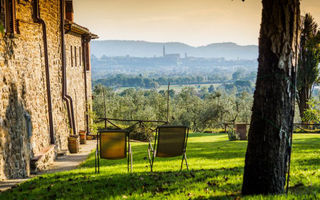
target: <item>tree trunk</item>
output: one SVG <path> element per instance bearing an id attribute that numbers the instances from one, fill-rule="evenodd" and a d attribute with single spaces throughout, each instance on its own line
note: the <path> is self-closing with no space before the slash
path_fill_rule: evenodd
<path id="1" fill-rule="evenodd" d="M 297 55 L 297 45 L 299 40 L 297 27 L 300 20 L 300 0 L 262 0 L 263 5 L 262 20 L 259 42 L 259 64 L 253 108 L 245 164 L 244 176 L 242 192 L 243 195 L 260 194 L 274 194 L 283 193 L 286 180 L 288 150 L 290 145 L 290 139 L 293 128 L 295 98 L 295 94 Z"/>
<path id="2" fill-rule="evenodd" d="M 301 120 L 303 121 L 301 122 L 307 122 L 304 119 L 304 112 L 308 109 L 309 109 L 308 101 L 311 97 L 311 95 L 309 91 L 311 91 L 311 88 L 306 87 L 308 86 L 303 86 L 303 88 L 299 91 L 298 92 L 297 97 L 299 98 L 297 98 L 299 110 Z"/>

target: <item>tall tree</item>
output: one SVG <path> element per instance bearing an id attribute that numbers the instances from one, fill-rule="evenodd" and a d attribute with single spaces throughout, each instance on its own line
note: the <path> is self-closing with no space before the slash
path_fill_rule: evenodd
<path id="1" fill-rule="evenodd" d="M 298 25 L 300 20 L 300 0 L 262 0 L 263 7 L 259 43 L 259 64 L 252 113 L 245 164 L 242 195 L 259 194 L 274 194 L 283 193 L 286 180 L 287 164 L 290 141 L 293 125 L 295 97 L 295 86 L 297 58 L 298 29 Z"/>
<path id="2" fill-rule="evenodd" d="M 318 26 L 310 14 L 305 14 L 304 21 L 301 33 L 301 37 L 299 57 L 299 61 L 297 77 L 297 87 L 298 91 L 297 98 L 300 114 L 301 119 L 304 121 L 305 117 L 304 116 L 304 112 L 309 108 L 308 101 L 310 100 L 312 93 L 312 88 L 314 83 L 318 82 L 319 76 L 319 68 L 318 68 L 320 56 L 320 45 L 319 47 L 320 39 L 320 33 L 318 29 Z"/>

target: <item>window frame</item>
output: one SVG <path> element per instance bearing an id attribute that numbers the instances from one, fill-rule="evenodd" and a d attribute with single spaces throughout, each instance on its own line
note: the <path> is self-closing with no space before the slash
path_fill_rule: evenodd
<path id="1" fill-rule="evenodd" d="M 77 48 L 78 47 L 74 46 L 74 50 L 75 64 L 74 62 L 76 68 L 78 66 L 77 59 Z"/>
<path id="2" fill-rule="evenodd" d="M 84 48 L 85 54 L 85 68 L 87 72 L 91 71 L 91 65 L 90 50 L 90 43 L 88 42 L 86 42 L 84 47 L 85 49 Z"/>
<path id="3" fill-rule="evenodd" d="M 13 36 L 15 34 L 19 33 L 18 28 L 18 24 L 16 18 L 16 0 L 2 0 L 5 13 L 4 11 L 4 24 L 3 24 L 5 29 L 5 33 Z"/>
<path id="4" fill-rule="evenodd" d="M 71 21 L 73 21 L 74 16 L 72 15 L 74 15 L 73 12 L 74 14 L 73 1 L 71 0 L 65 0 L 65 19 Z"/>
<path id="5" fill-rule="evenodd" d="M 73 55 L 73 46 L 71 44 L 70 49 L 71 57 L 70 55 L 71 59 L 71 67 L 73 67 L 73 58 L 74 60 Z"/>
<path id="6" fill-rule="evenodd" d="M 82 66 L 82 49 L 80 45 L 79 50 L 79 66 Z"/>

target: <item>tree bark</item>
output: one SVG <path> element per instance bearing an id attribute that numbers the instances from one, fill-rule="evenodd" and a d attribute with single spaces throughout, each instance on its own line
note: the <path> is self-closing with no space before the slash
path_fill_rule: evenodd
<path id="1" fill-rule="evenodd" d="M 303 123 L 307 121 L 304 119 L 304 112 L 309 109 L 308 101 L 311 97 L 311 87 L 305 86 L 304 85 L 300 91 L 298 91 L 297 98 L 298 105 L 299 109 L 300 117 Z"/>
<path id="2" fill-rule="evenodd" d="M 300 0 L 262 0 L 263 7 L 262 16 L 262 21 L 259 42 L 259 65 L 252 113 L 245 164 L 242 192 L 243 195 L 260 194 L 276 194 L 283 193 L 286 180 L 287 164 L 291 135 L 293 128 L 295 97 L 296 71 L 297 59 L 297 45 L 299 40 L 298 33 L 298 24 L 300 20 Z"/>

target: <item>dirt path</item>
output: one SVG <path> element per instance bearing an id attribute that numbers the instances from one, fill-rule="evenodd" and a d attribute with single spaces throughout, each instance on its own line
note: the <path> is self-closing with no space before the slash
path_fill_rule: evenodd
<path id="1" fill-rule="evenodd" d="M 12 188 L 21 183 L 28 180 L 33 177 L 45 174 L 58 172 L 67 171 L 77 168 L 80 164 L 86 160 L 89 155 L 96 146 L 96 141 L 94 140 L 90 140 L 86 142 L 88 144 L 80 145 L 80 152 L 76 154 L 68 154 L 64 156 L 58 157 L 54 162 L 49 168 L 50 169 L 41 172 L 35 175 L 31 175 L 31 176 L 25 179 L 12 179 L 1 181 L 0 182 L 0 192 L 2 192 Z"/>

